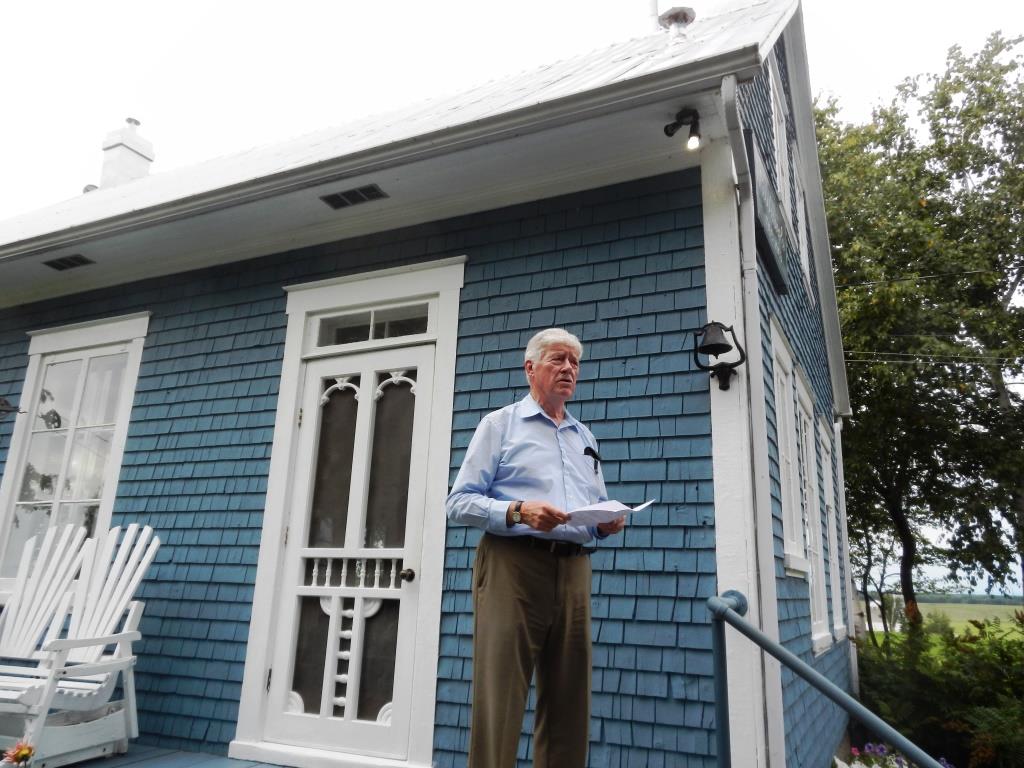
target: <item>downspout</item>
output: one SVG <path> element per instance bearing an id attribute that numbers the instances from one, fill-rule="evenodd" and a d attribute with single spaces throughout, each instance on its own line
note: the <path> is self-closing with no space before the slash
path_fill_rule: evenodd
<path id="1" fill-rule="evenodd" d="M 749 419 L 747 427 L 752 463 L 752 481 L 754 504 L 751 522 L 754 529 L 758 593 L 756 597 L 761 631 L 774 640 L 779 640 L 774 543 L 772 520 L 766 410 L 758 274 L 756 257 L 753 188 L 745 141 L 738 112 L 736 75 L 728 75 L 722 79 L 721 90 L 724 115 L 736 173 L 741 271 L 741 305 L 748 360 L 746 367 Z M 785 739 L 780 665 L 774 658 L 762 652 L 762 688 L 765 704 L 768 764 L 774 768 L 785 768 Z"/>

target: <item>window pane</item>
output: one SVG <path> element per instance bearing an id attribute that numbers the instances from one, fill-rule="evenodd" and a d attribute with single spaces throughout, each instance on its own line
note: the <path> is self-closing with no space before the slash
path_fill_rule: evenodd
<path id="1" fill-rule="evenodd" d="M 45 372 L 35 419 L 33 419 L 32 429 L 57 429 L 71 425 L 71 414 L 78 377 L 82 364 L 81 359 L 64 362 L 47 365 Z"/>
<path id="2" fill-rule="evenodd" d="M 399 337 L 416 334 L 426 333 L 427 327 L 428 304 L 421 304 L 378 311 L 374 313 L 374 332 L 373 336 L 375 339 Z"/>
<path id="3" fill-rule="evenodd" d="M 40 432 L 32 435 L 18 501 L 45 501 L 53 499 L 65 447 L 67 436 L 66 432 L 52 433 Z"/>
<path id="4" fill-rule="evenodd" d="M 80 430 L 75 434 L 68 468 L 64 485 L 63 497 L 72 500 L 100 499 L 102 493 L 105 472 L 110 451 L 113 433 L 112 429 Z"/>
<path id="5" fill-rule="evenodd" d="M 359 385 L 359 377 L 353 377 L 340 389 L 337 383 L 330 380 L 326 381 L 328 401 L 323 407 L 316 467 L 308 546 L 313 547 L 343 547 L 345 543 L 357 410 L 356 392 Z"/>
<path id="6" fill-rule="evenodd" d="M 288 711 L 315 714 L 320 713 L 323 684 L 325 657 L 331 654 L 331 650 L 328 635 L 330 617 L 325 608 L 329 607 L 330 600 L 307 596 L 300 598 L 300 613 L 296 646 L 295 662 Z"/>
<path id="7" fill-rule="evenodd" d="M 27 542 L 31 537 L 43 534 L 50 523 L 51 505 L 47 504 L 15 504 L 13 521 L 10 531 L 5 553 L 0 570 L 0 577 L 9 578 L 16 576 L 19 563 L 25 551 Z"/>
<path id="8" fill-rule="evenodd" d="M 54 524 L 59 525 L 73 524 L 86 527 L 89 537 L 94 535 L 99 507 L 98 503 L 66 503 L 60 505 Z"/>
<path id="9" fill-rule="evenodd" d="M 113 424 L 116 420 L 116 412 L 121 392 L 127 360 L 127 354 L 122 354 L 97 357 L 89 361 L 85 388 L 77 422 L 80 425 Z"/>
<path id="10" fill-rule="evenodd" d="M 358 700 L 357 719 L 386 722 L 389 715 L 385 707 L 392 702 L 393 698 L 399 613 L 399 602 L 395 600 L 364 601 L 364 613 L 370 613 L 364 621 L 363 653 Z M 366 606 L 376 607 L 381 605 L 375 612 L 365 611 Z"/>
<path id="11" fill-rule="evenodd" d="M 416 371 L 398 371 L 399 378 L 392 378 L 391 374 L 380 374 L 374 424 L 366 518 L 365 547 L 387 548 L 404 546 L 409 483 L 415 398 L 411 385 L 400 379 L 405 378 L 415 380 Z"/>
<path id="12" fill-rule="evenodd" d="M 327 318 L 321 321 L 318 342 L 318 346 L 328 346 L 369 340 L 370 334 L 371 312 L 366 312 L 337 317 Z"/>

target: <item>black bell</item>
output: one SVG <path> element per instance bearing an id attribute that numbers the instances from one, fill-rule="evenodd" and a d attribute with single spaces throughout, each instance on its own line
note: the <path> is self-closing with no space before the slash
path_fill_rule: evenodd
<path id="1" fill-rule="evenodd" d="M 725 336 L 726 327 L 721 323 L 713 321 L 708 323 L 699 331 L 697 335 L 703 338 L 697 349 L 701 354 L 717 356 L 730 352 L 733 348 Z"/>
<path id="2" fill-rule="evenodd" d="M 731 376 L 735 374 L 735 369 L 745 361 L 745 353 L 737 338 L 733 327 L 712 320 L 694 333 L 693 359 L 696 368 L 710 372 L 712 378 L 717 378 L 720 390 L 728 390 Z M 703 363 L 700 359 L 699 354 L 717 357 L 732 351 L 734 348 L 739 352 L 739 359 L 731 362 L 720 361 L 712 365 Z M 732 335 L 732 344 L 726 339 L 726 330 Z"/>

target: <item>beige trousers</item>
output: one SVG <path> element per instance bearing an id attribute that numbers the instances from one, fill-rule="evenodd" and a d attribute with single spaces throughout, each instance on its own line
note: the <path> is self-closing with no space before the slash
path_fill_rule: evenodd
<path id="1" fill-rule="evenodd" d="M 590 598 L 591 566 L 588 556 L 556 556 L 545 550 L 529 548 L 510 538 L 484 534 L 477 549 L 473 585 L 474 604 L 473 699 L 468 768 L 514 768 L 530 681 L 536 670 L 537 704 L 534 739 L 534 768 L 584 768 L 587 756 L 591 681 Z"/>

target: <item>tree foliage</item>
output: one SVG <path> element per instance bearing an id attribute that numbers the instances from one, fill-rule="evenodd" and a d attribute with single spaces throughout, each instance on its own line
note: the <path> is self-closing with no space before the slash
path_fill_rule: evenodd
<path id="1" fill-rule="evenodd" d="M 1024 366 L 1024 215 L 1024 90 L 1021 78 L 1020 40 L 1007 40 L 997 33 L 973 56 L 955 47 L 948 53 L 946 73 L 903 81 L 891 103 L 874 111 L 872 121 L 862 125 L 843 123 L 834 100 L 817 109 L 818 140 L 853 410 L 844 441 L 851 545 L 863 558 L 872 532 L 891 532 L 900 544 L 900 579 L 910 621 L 917 620 L 914 569 L 928 562 L 945 563 L 953 576 L 990 579 L 989 587 L 1015 580 L 1024 557 L 1024 391 L 1012 383 Z M 932 527 L 947 534 L 942 546 L 925 534 Z"/>

